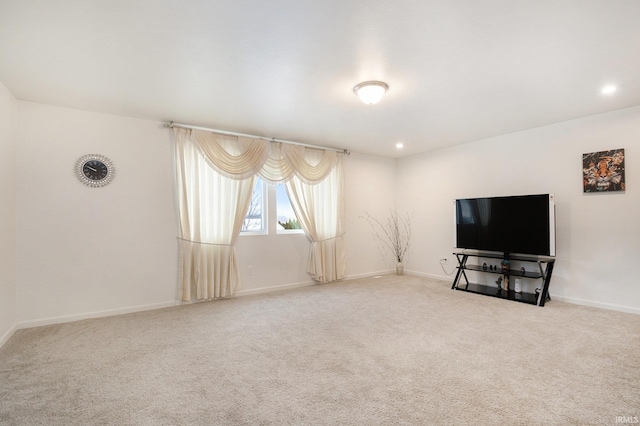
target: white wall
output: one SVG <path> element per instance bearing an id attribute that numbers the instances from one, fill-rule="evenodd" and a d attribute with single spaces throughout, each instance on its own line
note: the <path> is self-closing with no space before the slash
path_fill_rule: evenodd
<path id="1" fill-rule="evenodd" d="M 177 289 L 176 280 L 176 220 L 173 199 L 172 149 L 168 131 L 155 122 L 113 116 L 18 101 L 19 120 L 17 154 L 17 287 L 18 317 L 21 327 L 71 319 L 170 305 L 176 300 Z M 103 154 L 115 162 L 116 174 L 112 183 L 104 188 L 90 188 L 79 182 L 74 173 L 75 162 L 84 154 Z"/>
<path id="2" fill-rule="evenodd" d="M 172 131 L 155 122 L 18 101 L 17 175 L 21 176 L 17 184 L 17 299 L 18 321 L 22 327 L 171 305 L 177 302 L 177 222 L 174 204 L 174 189 Z M 345 236 L 349 276 L 362 276 L 391 268 L 380 256 L 370 236 L 368 225 L 358 217 L 365 211 L 386 213 L 394 202 L 395 160 L 355 154 L 345 158 L 347 232 Z M 312 284 L 306 271 L 310 243 L 304 235 L 272 235 L 268 236 L 245 236 L 238 238 L 237 251 L 243 281 L 239 295 L 273 289 Z M 74 175 L 74 166 L 80 156 L 92 153 L 105 155 L 114 162 L 117 170 L 114 182 L 103 188 L 89 188 L 80 183 Z M 254 274 L 247 274 L 250 265 Z"/>
<path id="3" fill-rule="evenodd" d="M 399 160 L 397 186 L 400 209 L 415 212 L 413 246 L 408 268 L 421 274 L 451 280 L 442 270 L 438 262 L 443 256 L 450 259 L 447 272 L 452 271 L 455 265 L 453 255 L 453 200 L 457 198 L 540 193 L 556 193 L 556 263 L 549 292 L 559 300 L 640 313 L 640 290 L 634 265 L 640 261 L 640 222 L 637 217 L 640 210 L 640 192 L 637 171 L 640 163 L 640 106 L 614 112 L 561 123 L 471 143 Z M 582 194 L 582 153 L 625 148 L 627 189 L 625 193 Z"/>
<path id="4" fill-rule="evenodd" d="M 15 230 L 16 218 L 16 204 L 15 181 L 16 176 L 15 157 L 17 114 L 17 101 L 0 81 L 0 347 L 10 337 L 15 330 L 17 321 L 16 300 L 16 258 L 15 254 L 16 234 Z"/>
<path id="5" fill-rule="evenodd" d="M 240 235 L 237 242 L 236 247 L 242 283 L 236 294 L 241 295 L 281 289 L 305 285 L 311 285 L 312 281 L 306 271 L 310 243 L 304 233 L 292 234 L 278 234 L 276 228 L 277 209 L 275 203 L 269 203 L 276 198 L 275 185 L 268 185 L 267 210 L 268 235 Z"/>
<path id="6" fill-rule="evenodd" d="M 395 206 L 396 160 L 388 158 L 355 153 L 345 158 L 345 192 L 346 206 L 345 243 L 348 256 L 348 273 L 350 277 L 357 277 L 387 272 L 395 268 L 395 263 L 392 255 L 382 250 L 372 237 L 372 229 L 362 217 L 367 212 L 375 217 L 380 219 L 386 217 Z"/>

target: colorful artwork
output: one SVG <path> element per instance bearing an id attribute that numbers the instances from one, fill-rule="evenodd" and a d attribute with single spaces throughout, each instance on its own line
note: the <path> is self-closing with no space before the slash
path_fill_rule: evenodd
<path id="1" fill-rule="evenodd" d="M 616 149 L 612 150 L 583 154 L 583 187 L 585 193 L 621 191 L 625 191 L 625 176 L 624 149 Z"/>

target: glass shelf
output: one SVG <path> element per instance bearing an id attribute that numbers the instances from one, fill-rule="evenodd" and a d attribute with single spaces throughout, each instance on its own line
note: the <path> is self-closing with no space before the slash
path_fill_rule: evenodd
<path id="1" fill-rule="evenodd" d="M 513 290 L 505 291 L 504 289 L 500 290 L 496 287 L 469 283 L 468 286 L 456 288 L 456 290 L 464 291 L 472 293 L 485 295 L 505 299 L 536 305 L 537 303 L 537 298 L 536 294 L 526 293 L 517 293 Z"/>

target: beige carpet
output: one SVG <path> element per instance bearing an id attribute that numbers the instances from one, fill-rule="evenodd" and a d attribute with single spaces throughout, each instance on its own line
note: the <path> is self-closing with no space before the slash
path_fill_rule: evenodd
<path id="1" fill-rule="evenodd" d="M 471 425 L 616 424 L 617 417 L 640 416 L 640 316 L 596 309 L 552 301 L 543 308 L 450 290 L 448 284 L 415 277 L 384 276 L 207 303 L 18 331 L 0 351 L 0 425 L 424 425 L 467 424 Z"/>

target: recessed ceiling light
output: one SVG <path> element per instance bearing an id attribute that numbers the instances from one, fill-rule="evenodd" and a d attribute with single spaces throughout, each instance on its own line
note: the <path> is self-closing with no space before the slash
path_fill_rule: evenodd
<path id="1" fill-rule="evenodd" d="M 607 85 L 602 88 L 601 93 L 606 95 L 611 94 L 617 91 L 617 87 L 613 85 Z"/>
<path id="2" fill-rule="evenodd" d="M 397 142 L 399 143 L 396 143 L 395 147 L 398 149 L 402 149 L 404 146 L 405 145 L 401 142 Z"/>

